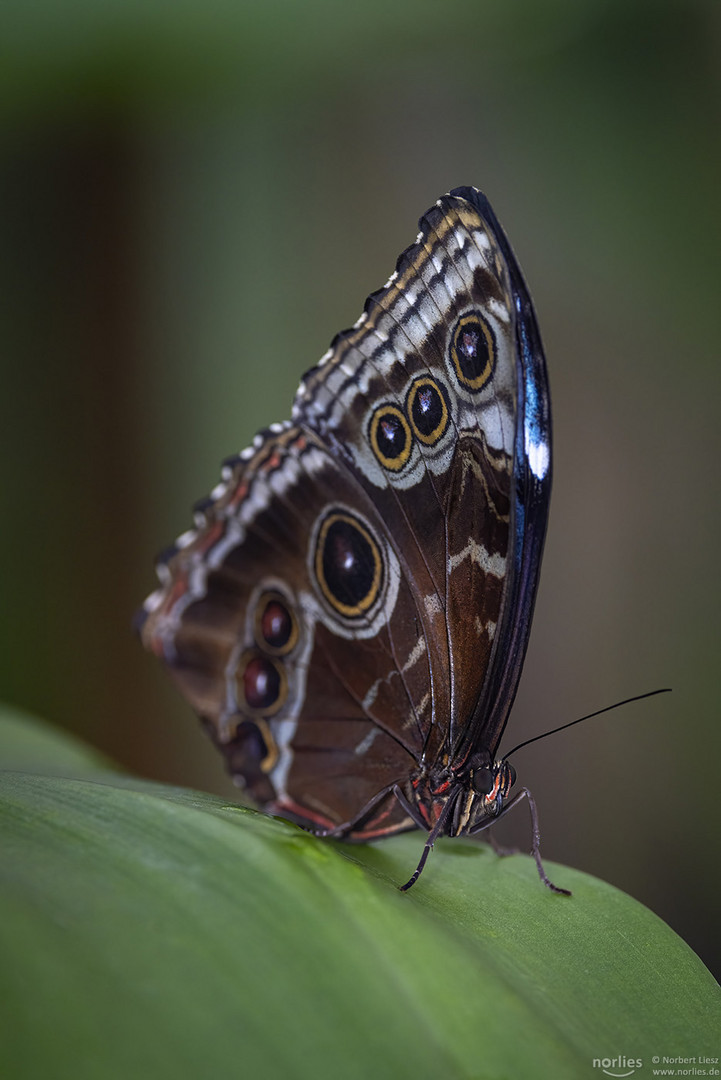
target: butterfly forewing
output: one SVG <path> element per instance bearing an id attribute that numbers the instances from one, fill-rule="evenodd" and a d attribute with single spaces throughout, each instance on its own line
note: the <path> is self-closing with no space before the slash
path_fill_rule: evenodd
<path id="1" fill-rule="evenodd" d="M 294 416 L 336 447 L 381 511 L 391 541 L 406 567 L 424 625 L 431 667 L 433 711 L 426 761 L 445 753 L 451 757 L 475 710 L 488 672 L 509 579 L 510 517 L 513 509 L 519 369 L 515 301 L 508 264 L 496 236 L 473 200 L 453 193 L 444 197 L 421 219 L 418 240 L 402 254 L 387 287 L 371 296 L 355 328 L 338 336 L 322 363 L 307 375 L 296 399 Z"/>

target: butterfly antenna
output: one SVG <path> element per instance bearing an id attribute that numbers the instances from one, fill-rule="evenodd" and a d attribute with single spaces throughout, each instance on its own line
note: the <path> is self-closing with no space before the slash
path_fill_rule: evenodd
<path id="1" fill-rule="evenodd" d="M 505 761 L 518 750 L 530 744 L 567 729 L 577 724 L 597 716 L 630 703 L 654 696 L 662 693 L 671 692 L 671 688 L 663 688 L 632 697 L 613 704 L 539 735 L 533 737 L 520 743 L 502 757 Z"/>

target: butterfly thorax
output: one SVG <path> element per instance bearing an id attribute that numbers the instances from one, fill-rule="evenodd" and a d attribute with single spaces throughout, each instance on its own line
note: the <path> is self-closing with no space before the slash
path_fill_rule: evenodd
<path id="1" fill-rule="evenodd" d="M 429 830 L 435 826 L 444 810 L 449 814 L 444 833 L 451 836 L 467 835 L 481 830 L 486 822 L 498 817 L 502 811 L 516 777 L 514 768 L 507 762 L 502 760 L 495 762 L 470 762 L 459 773 L 446 766 L 439 770 L 423 771 L 411 780 L 414 804 Z M 447 810 L 449 801 L 453 805 Z"/>

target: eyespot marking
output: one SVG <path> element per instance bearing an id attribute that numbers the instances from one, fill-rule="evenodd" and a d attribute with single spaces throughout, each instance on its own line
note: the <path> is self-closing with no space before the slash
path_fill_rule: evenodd
<path id="1" fill-rule="evenodd" d="M 391 404 L 384 404 L 375 410 L 371 419 L 369 429 L 369 440 L 374 454 L 381 465 L 389 471 L 398 472 L 406 465 L 411 455 L 412 445 L 411 429 L 406 418 L 400 409 Z"/>
<path id="2" fill-rule="evenodd" d="M 284 597 L 276 593 L 265 593 L 260 596 L 256 609 L 255 622 L 255 639 L 260 648 L 278 656 L 288 655 L 298 642 L 298 625 L 294 614 Z"/>
<path id="3" fill-rule="evenodd" d="M 287 678 L 284 668 L 280 662 L 255 650 L 249 650 L 240 659 L 236 676 L 240 707 L 252 716 L 271 716 L 281 708 L 287 696 Z"/>
<path id="4" fill-rule="evenodd" d="M 496 346 L 494 333 L 489 324 L 479 312 L 475 311 L 460 317 L 453 331 L 450 348 L 450 359 L 457 378 L 463 387 L 472 391 L 479 391 L 488 383 L 494 371 L 496 359 Z"/>
<path id="5" fill-rule="evenodd" d="M 253 720 L 243 719 L 238 723 L 234 737 L 234 744 L 241 748 L 243 757 L 248 769 L 259 768 L 264 774 L 269 774 L 273 769 L 278 761 L 279 751 L 268 724 L 263 718 L 259 717 Z"/>
<path id="6" fill-rule="evenodd" d="M 436 382 L 428 377 L 421 377 L 414 382 L 409 392 L 407 402 L 407 412 L 414 435 L 425 445 L 434 446 L 444 434 L 448 426 L 449 418 L 448 406 L 444 395 Z"/>
<path id="7" fill-rule="evenodd" d="M 383 585 L 383 561 L 379 545 L 366 524 L 347 511 L 332 510 L 321 523 L 317 538 L 314 561 L 317 582 L 323 596 L 336 612 L 347 618 L 356 618 L 365 614 L 377 599 Z"/>

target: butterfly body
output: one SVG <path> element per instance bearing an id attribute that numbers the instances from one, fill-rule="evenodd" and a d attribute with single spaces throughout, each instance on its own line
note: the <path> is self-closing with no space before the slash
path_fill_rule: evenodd
<path id="1" fill-rule="evenodd" d="M 221 482 L 196 510 L 196 524 L 160 562 L 161 587 L 145 602 L 141 633 L 145 645 L 163 659 L 223 754 L 232 775 L 262 807 L 319 834 L 363 841 L 418 827 L 454 835 L 478 833 L 508 808 L 514 770 L 496 754 L 519 681 L 534 605 L 550 495 L 550 411 L 544 357 L 532 305 L 515 258 L 488 202 L 477 189 L 463 188 L 444 196 L 422 217 L 417 241 L 402 254 L 386 287 L 370 296 L 355 327 L 336 336 L 327 355 L 302 379 L 290 420 L 260 433 L 250 448 L 226 463 Z"/>

